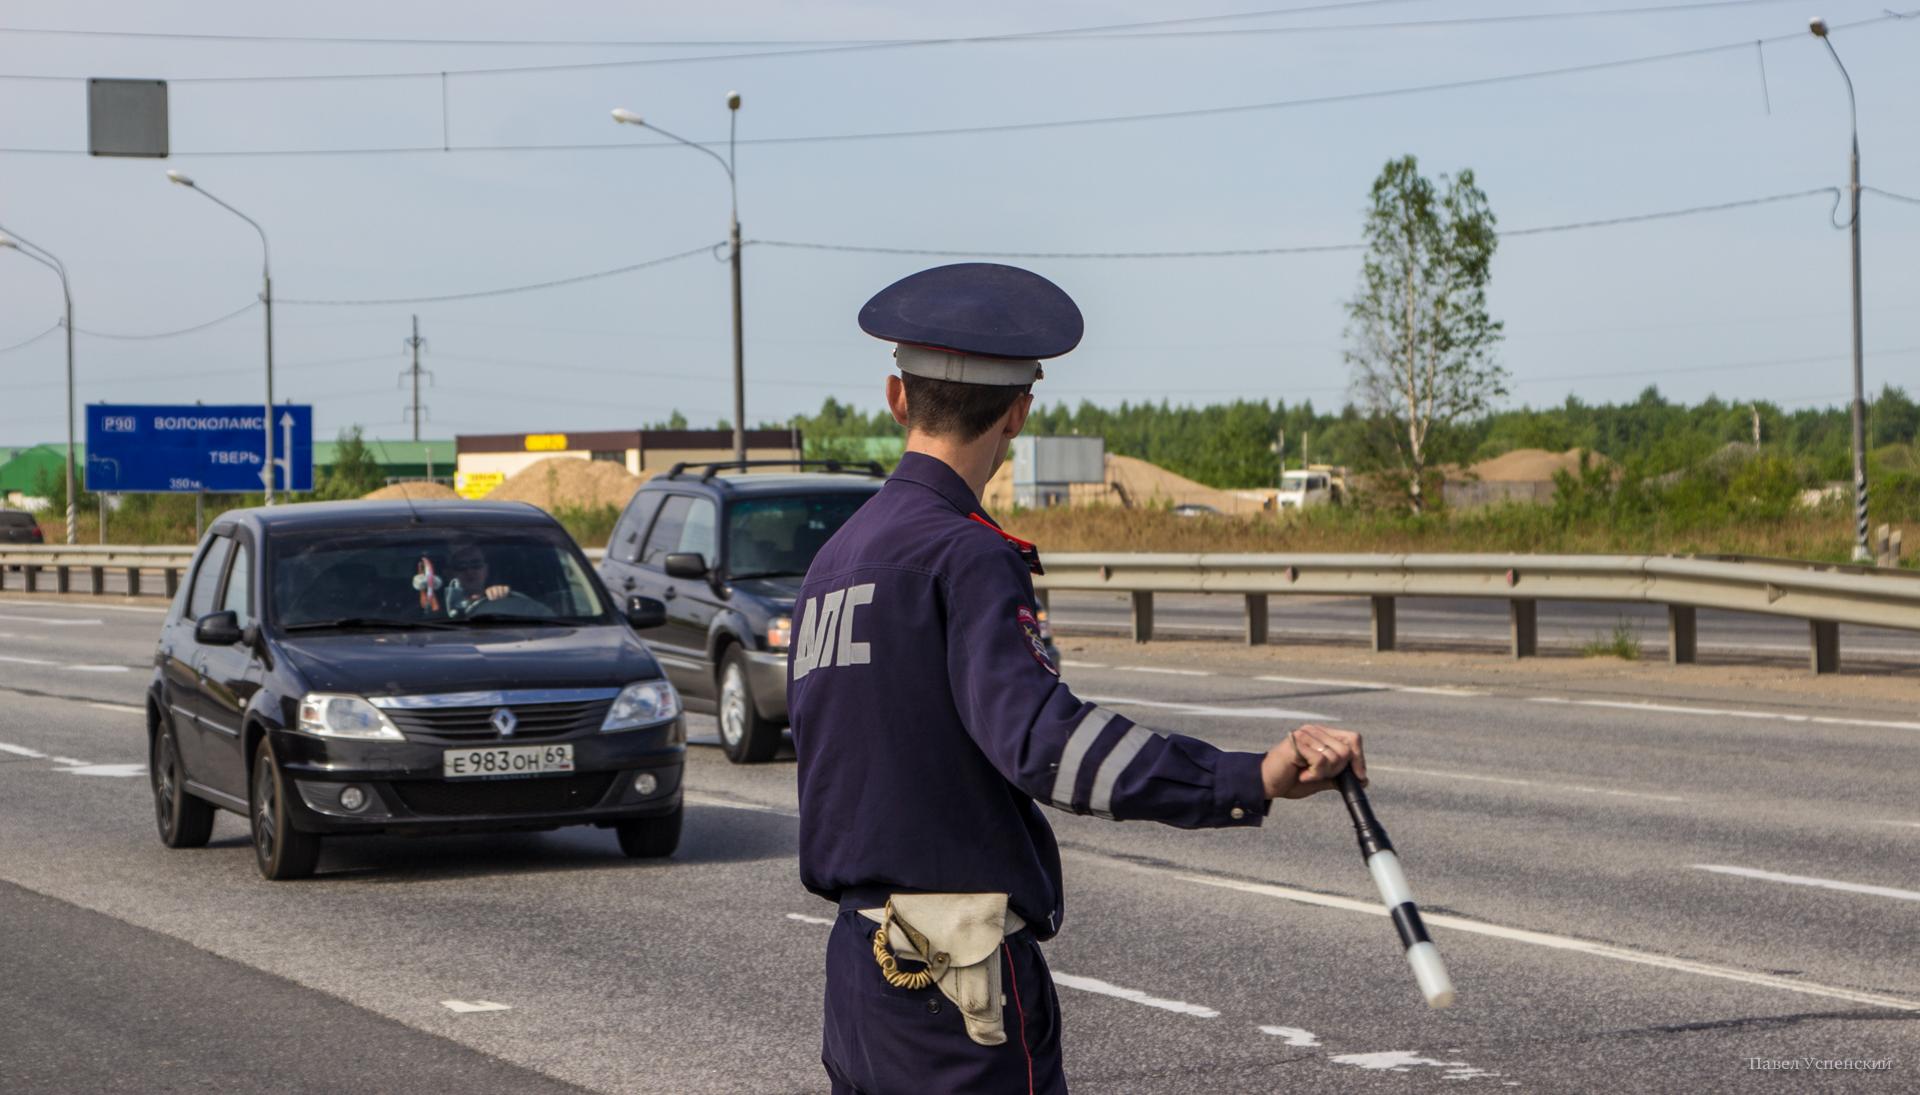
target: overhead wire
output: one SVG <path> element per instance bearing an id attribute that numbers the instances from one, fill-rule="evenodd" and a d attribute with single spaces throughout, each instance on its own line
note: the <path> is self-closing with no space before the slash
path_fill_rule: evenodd
<path id="1" fill-rule="evenodd" d="M 723 242 L 694 248 L 670 255 L 613 268 L 538 282 L 481 290 L 411 297 L 346 299 L 304 298 L 280 298 L 280 304 L 303 306 L 368 306 L 437 303 L 478 299 L 556 288 L 626 274 L 712 252 L 723 246 Z"/>
<path id="2" fill-rule="evenodd" d="M 63 325 L 61 322 L 55 322 L 51 326 L 24 340 L 0 348 L 0 354 L 9 353 L 27 348 L 43 340 L 61 329 Z"/>
<path id="3" fill-rule="evenodd" d="M 210 320 L 182 328 L 151 332 L 114 332 L 94 330 L 76 326 L 75 332 L 89 337 L 120 341 L 140 341 L 172 338 L 204 330 L 230 321 L 259 307 L 262 302 L 255 300 L 235 310 Z"/>

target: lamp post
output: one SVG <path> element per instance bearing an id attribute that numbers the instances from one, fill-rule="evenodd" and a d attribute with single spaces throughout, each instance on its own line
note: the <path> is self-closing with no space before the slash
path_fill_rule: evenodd
<path id="1" fill-rule="evenodd" d="M 192 178 L 176 170 L 169 170 L 165 173 L 170 182 L 193 190 L 248 223 L 259 234 L 263 251 L 263 283 L 261 295 L 265 314 L 265 337 L 266 393 L 263 429 L 265 438 L 263 480 L 265 505 L 271 506 L 274 501 L 274 471 L 276 464 L 274 439 L 273 354 L 273 313 L 269 247 L 265 231 L 257 222 L 223 200 L 200 187 Z M 287 454 L 289 472 L 287 479 L 290 487 L 291 454 Z"/>
<path id="2" fill-rule="evenodd" d="M 1823 42 L 1843 76 L 1849 96 L 1850 129 L 1852 134 L 1850 164 L 1850 214 L 1852 297 L 1853 397 L 1851 409 L 1852 442 L 1856 501 L 1856 540 L 1853 555 L 1854 562 L 1869 562 L 1873 558 L 1868 545 L 1868 494 L 1865 457 L 1865 414 L 1863 390 L 1863 360 L 1860 205 L 1861 193 L 1856 101 L 1850 76 L 1831 44 L 1828 26 L 1824 19 L 1815 17 L 1810 23 L 1810 31 Z"/>
<path id="3" fill-rule="evenodd" d="M 73 310 L 68 276 L 63 263 L 50 253 L 0 226 L 0 248 L 11 249 L 54 270 L 60 279 L 63 293 L 67 372 L 67 386 L 65 477 L 66 509 L 65 515 L 66 543 L 73 546 L 77 541 L 76 515 L 75 436 L 75 383 Z"/>
<path id="4" fill-rule="evenodd" d="M 737 127 L 737 114 L 742 102 L 739 92 L 729 92 L 726 100 L 729 111 L 729 143 L 727 156 L 723 159 L 712 150 L 646 122 L 637 112 L 618 107 L 611 112 L 615 122 L 648 128 L 670 139 L 711 156 L 725 171 L 729 181 L 731 206 L 729 240 L 732 293 L 733 332 L 733 383 L 734 405 L 733 440 L 735 460 L 746 459 L 744 388 L 743 314 L 741 268 L 741 236 L 737 202 L 737 184 L 734 165 L 734 140 Z"/>

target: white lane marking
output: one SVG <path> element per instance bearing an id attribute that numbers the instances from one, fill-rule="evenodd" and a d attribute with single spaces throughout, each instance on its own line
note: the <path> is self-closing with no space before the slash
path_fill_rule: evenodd
<path id="1" fill-rule="evenodd" d="M 99 701 L 89 701 L 87 705 L 93 708 L 121 713 L 144 714 L 145 708 L 138 706 Z"/>
<path id="2" fill-rule="evenodd" d="M 47 758 L 55 763 L 76 766 L 83 766 L 89 764 L 90 762 L 69 757 L 57 755 L 52 755 Z"/>
<path id="3" fill-rule="evenodd" d="M 1096 669 L 1102 669 L 1109 668 L 1103 663 L 1097 663 L 1074 660 L 1062 660 L 1062 666 L 1069 668 Z"/>
<path id="4" fill-rule="evenodd" d="M 1264 718 L 1312 721 L 1336 721 L 1334 716 L 1304 711 L 1274 707 L 1227 707 L 1203 704 L 1157 701 L 1123 697 L 1089 695 L 1082 698 L 1092 702 L 1121 706 L 1136 706 L 1168 710 L 1182 714 L 1225 717 Z"/>
<path id="5" fill-rule="evenodd" d="M 24 622 L 56 627 L 85 626 L 96 626 L 105 624 L 103 619 L 57 619 L 42 617 L 5 614 L 0 614 L 0 620 L 11 622 Z"/>
<path id="6" fill-rule="evenodd" d="M 1854 883 L 1733 866 L 1693 864 L 1694 869 L 1754 879 L 1920 902 L 1920 892 L 1875 885 Z"/>
<path id="7" fill-rule="evenodd" d="M 69 767 L 58 770 L 66 773 L 83 776 L 129 778 L 141 777 L 147 775 L 147 765 L 140 763 L 129 764 L 92 764 L 81 767 Z"/>
<path id="8" fill-rule="evenodd" d="M 1783 712 L 1697 707 L 1624 701 L 1580 700 L 1552 697 L 1532 697 L 1530 702 L 1564 705 L 1574 705 L 1657 712 L 1805 723 L 1898 729 L 1920 731 L 1920 722 L 1911 722 L 1805 715 Z"/>
<path id="9" fill-rule="evenodd" d="M 1887 819 L 1880 819 L 1872 823 L 1879 824 L 1907 827 L 1920 828 L 1920 821 L 1907 821 Z"/>
<path id="10" fill-rule="evenodd" d="M 1422 912 L 1425 924 L 1527 944 L 1808 995 L 1897 1010 L 1920 1012 L 1920 1000 L 1870 993 L 1677 958 L 1563 936 L 1515 928 L 1450 915 Z M 1097 857 L 1123 869 L 1170 874 L 1190 883 L 1272 897 L 1304 904 L 1385 917 L 1389 913 L 1378 904 L 1280 886 L 1203 875 L 1183 874 L 1103 856 Z"/>
<path id="11" fill-rule="evenodd" d="M 33 658 L 25 658 L 12 656 L 0 655 L 0 663 L 4 663 L 43 666 L 52 666 L 57 663 L 48 660 Z"/>
<path id="12" fill-rule="evenodd" d="M 1125 666 L 1119 668 L 1123 671 L 1128 672 L 1186 676 L 1213 676 L 1212 671 L 1164 667 L 1140 666 Z"/>
<path id="13" fill-rule="evenodd" d="M 1432 695 L 1455 697 L 1474 697 L 1487 695 L 1486 692 L 1448 686 L 1421 686 L 1399 685 L 1381 682 L 1372 682 L 1331 679 L 1306 678 L 1272 675 L 1261 675 L 1252 678 L 1259 681 L 1307 685 L 1325 687 L 1350 688 L 1368 691 L 1388 691 L 1411 694 Z"/>
<path id="14" fill-rule="evenodd" d="M 1182 1001 L 1152 996 L 1138 990 L 1121 987 L 1099 979 L 1056 972 L 1052 976 L 1056 985 L 1113 997 L 1149 1007 L 1202 1018 L 1217 1018 L 1220 1013 L 1215 1009 Z"/>
<path id="15" fill-rule="evenodd" d="M 1582 793 L 1645 799 L 1667 802 L 1685 802 L 1685 797 L 1600 788 L 1546 781 L 1490 776 L 1416 768 L 1371 764 L 1368 770 L 1425 776 L 1447 779 L 1528 787 L 1538 787 Z"/>
<path id="16" fill-rule="evenodd" d="M 1456 1080 L 1483 1077 L 1498 1077 L 1499 1073 L 1477 1068 L 1463 1061 L 1444 1061 L 1420 1056 L 1414 1051 L 1385 1051 L 1381 1052 L 1337 1055 L 1330 1058 L 1333 1062 L 1373 1071 L 1410 1072 L 1415 1067 L 1428 1066 L 1444 1069 L 1443 1079 Z"/>
<path id="17" fill-rule="evenodd" d="M 70 671 L 100 673 L 121 673 L 129 671 L 129 667 L 122 665 L 111 665 L 99 664 L 95 665 L 78 664 L 74 665 L 64 665 L 59 668 Z"/>
<path id="18" fill-rule="evenodd" d="M 81 604 L 73 604 L 52 600 L 27 600 L 8 599 L 0 600 L 0 604 L 20 607 L 49 608 L 80 611 L 113 611 L 155 614 L 165 614 L 171 610 L 167 607 L 155 607 L 93 603 Z M 93 620 L 87 622 L 98 623 L 103 621 Z M 43 619 L 38 616 L 31 619 Z"/>
<path id="19" fill-rule="evenodd" d="M 785 918 L 790 920 L 803 923 L 827 926 L 831 926 L 835 923 L 832 919 L 796 913 L 786 913 Z"/>
<path id="20" fill-rule="evenodd" d="M 1272 1025 L 1264 1025 L 1257 1028 L 1263 1033 L 1283 1038 L 1287 1046 L 1304 1047 L 1312 1047 L 1320 1045 L 1317 1034 L 1300 1028 Z"/>
<path id="21" fill-rule="evenodd" d="M 35 759 L 45 759 L 47 754 L 30 748 L 6 743 L 0 743 L 0 752 L 3 752 Z"/>
<path id="22" fill-rule="evenodd" d="M 444 1000 L 440 1002 L 444 1007 L 457 1013 L 492 1012 L 510 1010 L 512 1006 L 495 1002 L 480 1000 L 473 1001 L 451 1000 Z"/>
<path id="23" fill-rule="evenodd" d="M 769 805 L 729 798 L 725 798 L 696 792 L 684 792 L 683 801 L 692 804 L 775 814 L 788 817 L 797 817 L 798 813 Z"/>

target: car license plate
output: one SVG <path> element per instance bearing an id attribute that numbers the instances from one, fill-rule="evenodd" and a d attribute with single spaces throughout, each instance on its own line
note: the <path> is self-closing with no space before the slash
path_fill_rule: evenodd
<path id="1" fill-rule="evenodd" d="M 516 747 L 493 747 L 445 750 L 443 754 L 443 777 L 447 779 L 522 776 L 546 773 L 569 773 L 574 771 L 572 746 L 568 744 Z"/>

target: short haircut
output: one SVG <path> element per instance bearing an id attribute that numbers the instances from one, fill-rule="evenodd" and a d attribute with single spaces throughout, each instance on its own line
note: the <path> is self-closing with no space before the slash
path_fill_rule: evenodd
<path id="1" fill-rule="evenodd" d="M 909 429 L 964 442 L 973 441 L 988 431 L 1020 397 L 1031 392 L 1031 385 L 1001 386 L 972 384 L 936 379 L 903 373 L 900 378 L 904 384 L 907 402 L 907 425 Z"/>

